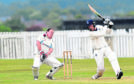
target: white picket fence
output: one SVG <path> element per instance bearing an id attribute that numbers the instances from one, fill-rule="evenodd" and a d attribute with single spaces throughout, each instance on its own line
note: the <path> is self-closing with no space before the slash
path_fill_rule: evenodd
<path id="1" fill-rule="evenodd" d="M 0 35 L 0 59 L 30 59 L 34 57 L 34 55 L 36 44 L 36 40 L 39 35 L 45 33 L 43 32 L 1 32 Z M 87 34 L 90 32 L 86 30 L 80 31 L 82 30 L 74 30 L 72 31 L 55 31 L 55 33 L 53 39 L 55 45 L 54 52 L 53 51 L 52 55 L 58 58 L 62 58 L 63 54 L 63 51 L 70 50 L 72 51 L 72 55 L 74 59 L 82 59 L 93 58 L 92 53 L 92 49 L 91 45 L 92 45 L 90 38 Z M 116 53 L 118 57 L 134 57 L 134 34 L 133 32 L 129 33 L 119 31 L 122 33 L 118 34 L 120 33 L 116 31 L 114 34 L 108 36 L 107 34 L 106 39 L 112 48 Z"/>

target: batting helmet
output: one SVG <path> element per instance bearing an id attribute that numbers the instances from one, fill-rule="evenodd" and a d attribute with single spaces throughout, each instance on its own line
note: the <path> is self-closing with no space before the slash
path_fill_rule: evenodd
<path id="1" fill-rule="evenodd" d="M 94 26 L 94 21 L 90 19 L 91 20 L 87 20 L 87 25 L 89 26 L 93 24 Z"/>

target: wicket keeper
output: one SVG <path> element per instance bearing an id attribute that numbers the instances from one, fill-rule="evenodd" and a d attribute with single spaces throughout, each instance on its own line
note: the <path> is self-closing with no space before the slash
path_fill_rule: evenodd
<path id="1" fill-rule="evenodd" d="M 40 36 L 39 37 L 36 42 L 37 48 L 36 56 L 34 58 L 34 62 L 32 68 L 34 79 L 34 80 L 38 80 L 39 74 L 39 69 L 42 64 L 46 64 L 52 67 L 52 69 L 46 74 L 46 78 L 52 80 L 54 80 L 53 75 L 62 67 L 63 67 L 64 64 L 57 60 L 55 57 L 51 56 L 51 54 L 53 51 L 54 45 L 52 39 L 54 32 L 55 31 L 51 28 L 47 29 L 46 33 Z"/>

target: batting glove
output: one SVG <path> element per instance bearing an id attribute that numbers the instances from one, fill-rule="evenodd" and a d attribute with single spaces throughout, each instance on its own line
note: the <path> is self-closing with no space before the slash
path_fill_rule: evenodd
<path id="1" fill-rule="evenodd" d="M 113 25 L 115 24 L 111 21 L 110 20 L 109 25 Z"/>
<path id="2" fill-rule="evenodd" d="M 107 18 L 102 22 L 106 25 L 108 25 L 111 20 L 108 18 Z"/>
<path id="3" fill-rule="evenodd" d="M 109 26 L 107 27 L 111 29 L 113 26 L 114 24 L 111 20 L 108 25 Z"/>
<path id="4" fill-rule="evenodd" d="M 109 26 L 107 27 L 111 29 L 112 28 L 114 24 L 110 19 L 106 18 L 103 23 L 105 23 L 103 24 Z"/>

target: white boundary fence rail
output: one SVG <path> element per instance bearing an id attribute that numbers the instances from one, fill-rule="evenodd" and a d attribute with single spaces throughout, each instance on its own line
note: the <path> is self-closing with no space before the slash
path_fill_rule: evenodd
<path id="1" fill-rule="evenodd" d="M 0 32 L 0 59 L 27 59 L 32 58 L 34 57 L 34 53 L 36 45 L 36 38 L 41 34 L 45 32 Z M 92 48 L 91 46 L 92 44 L 89 36 L 86 35 L 90 32 L 89 31 L 83 30 L 84 31 L 79 30 L 75 31 L 55 31 L 55 33 L 53 39 L 55 46 L 54 51 L 52 55 L 58 57 L 58 58 L 62 58 L 64 49 L 65 50 L 70 50 L 72 51 L 72 55 L 74 59 L 82 59 L 93 58 L 92 53 Z M 134 57 L 134 33 L 123 33 L 121 34 L 115 33 L 109 36 L 106 36 L 106 39 L 112 48 L 116 53 L 118 57 Z"/>

